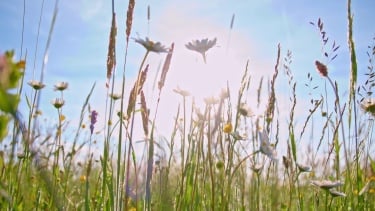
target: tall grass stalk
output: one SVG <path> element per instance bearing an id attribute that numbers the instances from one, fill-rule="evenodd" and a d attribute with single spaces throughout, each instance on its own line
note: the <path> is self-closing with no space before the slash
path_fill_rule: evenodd
<path id="1" fill-rule="evenodd" d="M 130 161 L 133 159 L 134 162 L 135 157 L 131 155 L 133 148 L 133 137 L 135 116 L 134 111 L 135 113 L 135 105 L 138 93 L 140 89 L 142 70 L 145 63 L 146 59 L 149 54 L 150 50 L 147 50 L 143 58 L 139 68 L 137 77 L 136 82 L 130 94 L 128 106 L 127 111 L 127 118 L 132 120 L 130 122 L 130 127 L 128 126 L 125 127 L 130 129 L 128 136 L 128 148 L 126 154 L 126 170 L 125 185 L 125 189 L 126 191 L 130 190 L 129 185 L 130 171 Z M 130 199 L 129 198 L 128 194 L 125 194 L 125 202 L 126 202 Z M 147 73 L 148 67 L 147 65 L 145 69 L 143 72 Z M 125 203 L 125 209 L 129 209 L 127 203 Z M 133 169 L 136 169 L 135 165 Z"/>
<path id="2" fill-rule="evenodd" d="M 106 132 L 104 136 L 104 141 L 103 154 L 101 158 L 102 170 L 102 183 L 100 201 L 99 205 L 106 204 L 106 208 L 114 209 L 115 205 L 115 197 L 116 195 L 113 190 L 114 189 L 113 182 L 113 176 L 109 164 L 111 164 L 109 159 L 110 155 L 110 142 L 111 138 L 112 122 L 114 105 L 114 99 L 110 98 L 107 90 L 105 111 L 106 110 L 105 118 L 106 126 Z M 112 7 L 111 14 L 112 14 L 111 25 L 109 37 L 109 41 L 107 57 L 107 81 L 106 86 L 108 90 L 111 84 L 112 93 L 113 93 L 115 80 L 116 58 L 116 38 L 117 34 L 116 17 L 115 9 L 114 0 L 111 3 Z M 106 112 L 108 108 L 108 113 Z M 108 198 L 106 197 L 108 193 Z"/>
<path id="3" fill-rule="evenodd" d="M 124 61 L 122 79 L 121 93 L 120 114 L 120 125 L 118 137 L 117 169 L 116 192 L 118 196 L 116 203 L 116 207 L 118 207 L 121 211 L 123 208 L 123 204 L 124 192 L 122 187 L 125 182 L 125 167 L 126 155 L 124 152 L 124 157 L 122 160 L 122 146 L 123 138 L 124 118 L 123 120 L 124 112 L 124 99 L 126 79 L 126 70 L 127 58 L 129 42 L 129 38 L 131 33 L 135 3 L 135 0 L 130 0 L 128 4 L 127 16 L 126 21 L 126 32 L 125 30 L 126 38 L 126 44 L 124 57 Z M 127 202 L 125 199 L 125 206 L 127 206 Z"/>
<path id="4" fill-rule="evenodd" d="M 356 180 L 355 178 L 356 185 L 355 189 L 360 190 L 361 183 L 360 172 L 360 157 L 358 137 L 357 111 L 356 102 L 356 97 L 357 75 L 357 60 L 356 56 L 355 45 L 353 37 L 353 15 L 351 11 L 351 0 L 347 0 L 347 8 L 348 30 L 348 45 L 350 56 L 350 78 L 349 85 L 350 83 L 349 92 L 349 112 L 348 110 L 349 119 L 348 117 L 349 131 L 350 131 L 352 121 L 351 116 L 353 112 L 354 116 L 354 128 L 355 150 L 355 164 Z M 363 201 L 360 196 L 357 196 L 357 201 L 359 204 L 359 209 L 363 209 Z"/>

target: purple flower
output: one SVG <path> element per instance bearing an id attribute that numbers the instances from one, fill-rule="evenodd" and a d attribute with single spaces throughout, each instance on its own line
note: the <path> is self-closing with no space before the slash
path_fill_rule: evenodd
<path id="1" fill-rule="evenodd" d="M 90 128 L 91 134 L 93 134 L 94 126 L 97 121 L 97 116 L 98 114 L 94 109 L 91 113 L 90 117 L 91 121 L 90 124 Z"/>

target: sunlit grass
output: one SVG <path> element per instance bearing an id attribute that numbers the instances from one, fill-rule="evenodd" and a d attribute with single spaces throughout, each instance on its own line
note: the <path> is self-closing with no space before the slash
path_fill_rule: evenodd
<path id="1" fill-rule="evenodd" d="M 369 59 L 367 79 L 363 84 L 357 84 L 357 65 L 353 35 L 353 21 L 350 1 L 348 1 L 348 23 L 351 76 L 348 81 L 349 99 L 340 98 L 337 82 L 330 76 L 328 64 L 334 63 L 339 47 L 334 40 L 329 39 L 321 18 L 310 24 L 317 29 L 321 39 L 323 61 L 316 59 L 315 64 L 305 64 L 317 69 L 317 73 L 308 73 L 307 82 L 296 81 L 292 68 L 293 55 L 291 51 L 284 51 L 280 43 L 275 49 L 277 54 L 271 79 L 267 81 L 262 79 L 257 83 L 252 80 L 250 60 L 245 63 L 238 91 L 228 85 L 212 96 L 206 96 L 203 106 L 197 105 L 195 97 L 189 91 L 177 87 L 173 90 L 180 100 L 177 108 L 168 108 L 176 112 L 174 118 L 169 121 L 170 134 L 158 134 L 158 120 L 164 116 L 158 112 L 169 71 L 173 69 L 174 43 L 163 44 L 148 38 L 130 38 L 135 1 L 129 1 L 126 25 L 126 43 L 135 42 L 145 50 L 134 83 L 127 79 L 127 46 L 125 51 L 120 93 L 115 93 L 116 73 L 116 38 L 123 35 L 117 32 L 115 8 L 113 1 L 111 25 L 109 35 L 106 77 L 106 95 L 102 97 L 106 107 L 103 124 L 105 129 L 98 129 L 98 112 L 90 107 L 90 99 L 95 90 L 95 83 L 82 100 L 82 109 L 76 126 L 69 123 L 73 119 L 64 113 L 65 98 L 68 93 L 63 92 L 70 86 L 68 82 L 53 84 L 43 80 L 44 70 L 42 66 L 39 79 L 23 83 L 24 59 L 15 60 L 12 52 L 0 56 L 0 95 L 0 139 L 2 143 L 0 154 L 0 208 L 7 210 L 218 210 L 375 210 L 375 163 L 372 156 L 373 120 L 375 113 L 372 91 L 374 84 L 373 62 L 375 55 L 375 44 L 371 44 L 367 53 Z M 149 54 L 155 54 L 165 60 L 157 79 L 156 102 L 146 97 L 144 87 L 152 82 L 148 73 L 152 67 L 146 62 Z M 56 98 L 50 102 L 56 112 L 50 116 L 57 121 L 52 124 L 41 119 L 40 98 L 47 84 L 55 86 Z M 216 45 L 217 39 L 202 38 L 185 44 L 187 48 L 203 56 L 201 63 L 205 66 L 209 59 L 205 54 Z M 321 96 L 317 99 L 299 98 L 296 93 L 298 83 L 303 83 Z M 296 127 L 296 107 L 302 101 L 310 102 L 304 111 L 306 115 L 301 127 Z M 319 134 L 319 138 L 305 145 L 298 144 L 308 132 Z M 326 87 L 309 87 L 314 81 L 312 74 L 322 77 L 326 82 Z M 283 83 L 287 87 L 289 99 L 281 99 L 277 83 Z M 45 51 L 46 57 L 57 15 L 57 10 L 55 10 Z M 21 115 L 18 106 L 19 98 L 24 98 L 29 110 Z M 133 147 L 139 142 L 143 143 L 145 151 L 138 151 Z M 27 83 L 31 88 L 31 93 L 23 93 L 22 86 Z M 249 100 L 249 92 L 256 93 L 256 103 Z M 282 101 L 288 105 L 288 110 L 279 110 Z M 136 140 L 136 133 L 143 133 L 144 140 Z M 316 129 L 310 126 L 317 122 L 323 126 Z M 260 110 L 262 114 L 254 114 L 252 110 Z M 103 143 L 97 151 L 97 141 Z M 16 94 L 11 90 L 15 88 L 19 88 Z M 233 14 L 230 31 L 234 20 Z"/>

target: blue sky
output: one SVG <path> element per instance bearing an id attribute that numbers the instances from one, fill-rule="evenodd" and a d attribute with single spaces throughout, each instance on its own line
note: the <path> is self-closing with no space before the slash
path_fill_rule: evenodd
<path id="1" fill-rule="evenodd" d="M 347 14 L 346 1 L 332 1 L 318 0 L 314 1 L 298 0 L 278 1 L 274 0 L 254 1 L 231 1 L 215 0 L 201 1 L 193 0 L 189 1 L 177 0 L 153 1 L 136 1 L 132 33 L 131 37 L 142 37 L 149 36 L 152 40 L 161 41 L 166 47 L 175 42 L 175 52 L 161 101 L 160 109 L 163 116 L 168 117 L 159 120 L 172 127 L 174 114 L 180 99 L 172 90 L 178 86 L 191 92 L 198 100 L 211 95 L 217 95 L 229 80 L 232 90 L 236 90 L 248 59 L 252 83 L 249 99 L 255 94 L 260 77 L 271 78 L 276 58 L 277 44 L 281 43 L 282 55 L 285 56 L 287 49 L 293 52 L 293 62 L 291 68 L 297 82 L 297 94 L 300 98 L 297 109 L 305 114 L 308 99 L 304 102 L 307 91 L 304 85 L 307 81 L 307 72 L 311 73 L 314 79 L 313 83 L 321 87 L 315 92 L 318 97 L 323 91 L 324 80 L 315 71 L 314 60 L 325 62 L 321 52 L 320 36 L 316 28 L 310 25 L 310 21 L 316 22 L 319 17 L 323 20 L 325 29 L 330 39 L 335 41 L 340 47 L 337 58 L 329 64 L 329 75 L 339 82 L 343 97 L 347 96 L 347 87 L 349 76 L 347 37 Z M 58 93 L 53 92 L 53 85 L 58 81 L 69 81 L 69 87 L 65 95 L 66 104 L 64 110 L 72 121 L 79 116 L 80 109 L 93 83 L 97 83 L 91 103 L 92 108 L 98 110 L 100 118 L 104 118 L 106 69 L 106 59 L 111 18 L 111 1 L 95 0 L 67 0 L 59 2 L 59 9 L 48 57 L 45 79 L 47 86 L 43 91 L 41 106 L 45 117 L 55 112 L 50 103 L 53 98 L 58 97 Z M 33 78 L 33 65 L 36 61 L 35 77 L 39 78 L 45 46 L 53 13 L 55 1 L 45 1 L 43 11 L 37 56 L 34 56 L 42 0 L 26 1 L 23 55 L 27 52 L 26 82 Z M 354 34 L 359 66 L 359 78 L 363 78 L 367 64 L 366 50 L 375 34 L 374 22 L 375 1 L 353 1 L 354 25 Z M 0 1 L 0 26 L 2 33 L 0 43 L 0 52 L 13 48 L 19 58 L 21 51 L 21 43 L 23 0 L 8 1 Z M 124 36 L 127 1 L 115 1 L 118 31 L 117 42 L 117 76 L 121 78 L 125 45 Z M 129 87 L 133 81 L 145 49 L 131 40 L 126 69 Z M 218 38 L 218 45 L 208 52 L 206 65 L 197 53 L 188 50 L 183 46 L 192 39 Z M 148 89 L 149 96 L 154 96 L 151 84 L 158 67 L 164 59 L 164 55 L 151 54 L 148 60 L 151 68 Z M 280 103 L 281 109 L 288 109 L 287 79 L 281 73 L 278 85 L 280 99 L 285 99 L 286 103 Z M 233 29 L 229 30 L 232 14 L 236 14 Z M 151 7 L 151 21 L 147 21 L 147 6 Z M 32 91 L 25 89 L 24 93 L 29 96 Z M 21 102 L 21 107 L 25 109 L 25 102 Z"/>

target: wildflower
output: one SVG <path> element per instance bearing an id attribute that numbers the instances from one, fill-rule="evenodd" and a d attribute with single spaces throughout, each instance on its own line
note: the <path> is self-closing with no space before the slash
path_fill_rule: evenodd
<path id="1" fill-rule="evenodd" d="M 86 177 L 85 175 L 81 175 L 79 179 L 81 182 L 85 182 L 87 178 Z"/>
<path id="2" fill-rule="evenodd" d="M 194 40 L 185 45 L 187 49 L 198 52 L 198 53 L 202 54 L 204 62 L 206 63 L 206 52 L 216 44 L 217 39 L 215 38 L 212 40 L 208 40 L 208 38 L 200 40 Z"/>
<path id="3" fill-rule="evenodd" d="M 33 89 L 38 90 L 39 90 L 45 87 L 45 83 L 44 85 L 42 82 L 34 80 L 29 81 L 28 83 Z"/>
<path id="4" fill-rule="evenodd" d="M 316 60 L 315 63 L 317 69 L 320 75 L 324 77 L 327 77 L 328 73 L 327 68 L 327 66 L 320 62 Z"/>
<path id="5" fill-rule="evenodd" d="M 375 116 L 375 99 L 373 98 L 369 98 L 371 99 L 366 99 L 362 100 L 361 104 L 361 108 L 366 112 L 371 114 L 371 115 Z"/>
<path id="6" fill-rule="evenodd" d="M 336 191 L 338 190 L 330 189 L 329 191 L 332 197 L 337 197 L 341 196 L 342 197 L 346 197 L 346 194 L 342 192 Z"/>
<path id="7" fill-rule="evenodd" d="M 326 190 L 328 190 L 335 187 L 341 186 L 344 184 L 340 181 L 336 181 L 322 180 L 315 180 L 311 181 L 311 183 L 312 184 Z"/>
<path id="8" fill-rule="evenodd" d="M 220 95 L 220 99 L 223 100 L 229 97 L 229 90 L 227 89 L 222 89 Z"/>
<path id="9" fill-rule="evenodd" d="M 94 109 L 91 113 L 90 118 L 91 122 L 90 120 L 90 130 L 91 134 L 93 134 L 94 126 L 97 121 L 97 116 L 98 114 Z"/>
<path id="10" fill-rule="evenodd" d="M 182 97 L 186 97 L 191 95 L 190 94 L 188 91 L 180 89 L 178 86 L 176 89 L 173 89 L 174 92 L 181 95 Z"/>
<path id="11" fill-rule="evenodd" d="M 212 105 L 217 104 L 219 103 L 219 99 L 216 98 L 212 96 L 210 97 L 204 98 L 204 102 L 208 105 Z"/>
<path id="12" fill-rule="evenodd" d="M 261 152 L 267 156 L 272 160 L 274 161 L 278 161 L 277 157 L 277 153 L 276 151 L 270 143 L 269 140 L 268 136 L 265 130 L 259 132 L 260 142 L 260 152 Z"/>
<path id="13" fill-rule="evenodd" d="M 254 115 L 250 108 L 250 107 L 247 106 L 246 103 L 241 103 L 239 109 L 239 113 L 244 116 L 246 117 L 250 117 Z"/>
<path id="14" fill-rule="evenodd" d="M 261 164 L 255 164 L 251 166 L 251 168 L 254 172 L 258 174 L 258 172 L 259 174 L 262 169 L 263 169 L 263 165 Z"/>
<path id="15" fill-rule="evenodd" d="M 60 115 L 60 121 L 64 121 L 66 119 L 65 115 Z"/>
<path id="16" fill-rule="evenodd" d="M 54 85 L 54 90 L 57 91 L 63 91 L 68 88 L 68 83 L 66 82 L 59 82 Z"/>
<path id="17" fill-rule="evenodd" d="M 61 98 L 56 98 L 56 99 L 51 101 L 51 102 L 56 109 L 58 109 L 62 107 L 64 105 L 65 101 Z"/>
<path id="18" fill-rule="evenodd" d="M 135 41 L 136 42 L 140 44 L 145 47 L 147 51 L 150 51 L 158 53 L 163 53 L 168 52 L 167 48 L 164 47 L 160 42 L 156 42 L 156 43 L 148 39 L 150 38 L 146 37 L 145 40 L 138 38 L 139 39 L 134 39 Z"/>
<path id="19" fill-rule="evenodd" d="M 223 128 L 223 132 L 228 134 L 232 132 L 233 128 L 232 124 L 230 122 L 226 124 L 225 124 Z"/>
<path id="20" fill-rule="evenodd" d="M 308 166 L 300 164 L 297 163 L 297 166 L 300 172 L 310 172 L 312 170 L 311 166 Z"/>
<path id="21" fill-rule="evenodd" d="M 114 93 L 110 93 L 112 94 L 108 94 L 110 95 L 108 96 L 114 100 L 117 100 L 121 98 L 121 94 Z"/>

